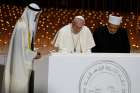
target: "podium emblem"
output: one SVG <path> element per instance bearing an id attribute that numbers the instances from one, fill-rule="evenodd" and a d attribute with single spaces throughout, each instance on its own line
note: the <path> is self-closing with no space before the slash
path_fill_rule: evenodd
<path id="1" fill-rule="evenodd" d="M 82 75 L 81 76 L 79 86 L 79 93 L 131 93 L 131 83 L 128 75 L 126 70 L 120 65 L 117 63 L 113 61 L 107 60 L 100 60 L 96 62 L 96 64 L 90 66 L 86 68 L 86 69 Z"/>

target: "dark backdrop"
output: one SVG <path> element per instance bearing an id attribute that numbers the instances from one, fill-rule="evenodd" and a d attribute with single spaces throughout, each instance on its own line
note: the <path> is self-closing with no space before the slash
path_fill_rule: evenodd
<path id="1" fill-rule="evenodd" d="M 128 12 L 132 11 L 136 12 L 140 12 L 140 0 L 0 0 L 1 3 L 8 3 L 12 4 L 23 5 L 23 6 L 28 4 L 29 3 L 33 1 L 38 2 L 42 7 L 53 8 L 51 7 L 56 8 L 62 8 L 73 9 L 77 8 L 82 9 L 89 9 L 100 10 L 104 11 L 108 10 L 115 11 L 113 10 L 118 11 Z"/>

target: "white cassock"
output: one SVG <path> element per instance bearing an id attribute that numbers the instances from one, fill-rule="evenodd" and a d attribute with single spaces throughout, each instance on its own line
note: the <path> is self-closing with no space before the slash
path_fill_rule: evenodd
<path id="1" fill-rule="evenodd" d="M 7 62 L 5 67 L 4 80 L 3 93 L 28 93 L 29 85 L 30 73 L 31 75 L 32 67 L 33 63 L 32 62 L 35 57 L 37 53 L 31 50 L 31 46 L 32 34 L 33 32 L 31 31 L 33 26 L 30 26 L 29 23 L 32 24 L 28 21 L 31 21 L 27 18 L 34 17 L 35 19 L 34 11 L 33 11 L 28 8 L 26 8 L 23 13 L 23 14 L 19 20 L 17 22 L 14 29 L 11 39 L 9 47 Z M 30 17 L 27 16 L 30 15 Z"/>
<path id="2" fill-rule="evenodd" d="M 91 48 L 95 46 L 95 43 L 92 35 L 91 32 L 88 27 L 84 26 L 82 28 L 80 32 L 76 34 L 72 33 L 72 24 L 69 24 L 65 26 L 59 30 L 54 39 L 52 43 L 53 43 L 55 47 L 58 47 L 58 52 L 63 53 L 87 53 L 91 52 Z"/>

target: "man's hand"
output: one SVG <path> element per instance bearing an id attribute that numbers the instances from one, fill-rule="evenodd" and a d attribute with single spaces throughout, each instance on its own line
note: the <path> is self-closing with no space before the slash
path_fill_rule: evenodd
<path id="1" fill-rule="evenodd" d="M 41 53 L 39 52 L 37 52 L 37 54 L 35 58 L 33 59 L 40 59 L 41 57 Z"/>

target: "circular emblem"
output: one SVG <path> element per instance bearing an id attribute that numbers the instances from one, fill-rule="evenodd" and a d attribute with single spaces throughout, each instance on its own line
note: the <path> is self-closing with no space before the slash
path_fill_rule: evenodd
<path id="1" fill-rule="evenodd" d="M 79 85 L 79 93 L 131 93 L 130 90 L 131 92 L 130 88 L 131 90 L 130 81 L 128 75 L 124 68 L 120 65 L 112 61 L 106 60 L 101 60 L 99 61 L 98 62 L 98 63 L 88 67 L 84 73 L 82 74 Z"/>

